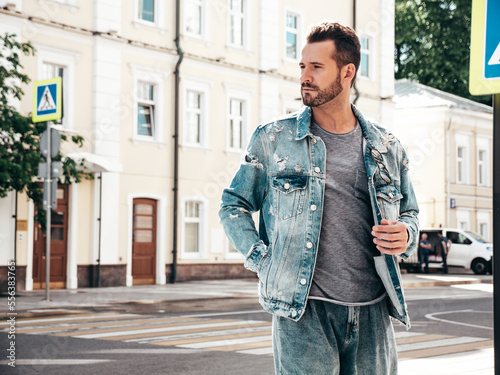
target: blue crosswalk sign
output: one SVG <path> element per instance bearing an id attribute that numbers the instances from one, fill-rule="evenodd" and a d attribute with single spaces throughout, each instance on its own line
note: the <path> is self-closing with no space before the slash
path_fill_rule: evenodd
<path id="1" fill-rule="evenodd" d="M 34 82 L 33 114 L 33 122 L 52 121 L 61 118 L 62 106 L 62 81 L 60 76 L 52 79 Z"/>
<path id="2" fill-rule="evenodd" d="M 477 95 L 496 94 L 500 93 L 500 0 L 472 0 L 471 44 L 470 61 L 470 69 L 469 90 L 472 95 Z"/>
<path id="3" fill-rule="evenodd" d="M 499 23 L 500 15 L 500 0 L 486 0 L 486 31 L 485 36 L 484 77 L 487 79 L 496 78 L 500 78 L 500 27 Z"/>

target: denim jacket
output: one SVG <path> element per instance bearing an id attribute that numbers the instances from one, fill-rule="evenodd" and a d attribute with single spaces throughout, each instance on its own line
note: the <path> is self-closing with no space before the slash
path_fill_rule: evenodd
<path id="1" fill-rule="evenodd" d="M 304 312 L 314 272 L 321 228 L 326 174 L 326 148 L 321 138 L 313 135 L 310 130 L 311 108 L 304 106 L 302 110 L 270 123 L 259 126 L 254 132 L 240 166 L 229 187 L 223 190 L 219 215 L 224 229 L 233 246 L 245 256 L 245 267 L 257 273 L 259 278 L 259 300 L 265 311 L 298 321 Z M 402 221 L 406 226 L 408 234 L 407 251 L 400 255 L 404 260 L 416 249 L 418 238 L 418 206 L 409 176 L 407 156 L 399 141 L 386 129 L 366 120 L 356 107 L 352 106 L 353 112 L 360 124 L 363 132 L 364 157 L 368 179 L 368 186 L 375 223 L 379 223 L 382 219 Z M 387 291 L 390 314 L 408 327 L 410 326 L 402 288 L 402 283 L 397 256 L 382 254 L 374 258 L 376 269 Z M 377 149 L 383 158 L 383 165 L 371 156 L 371 149 Z M 251 214 L 260 210 L 258 232 Z M 384 166 L 390 174 L 390 180 L 379 172 Z"/>

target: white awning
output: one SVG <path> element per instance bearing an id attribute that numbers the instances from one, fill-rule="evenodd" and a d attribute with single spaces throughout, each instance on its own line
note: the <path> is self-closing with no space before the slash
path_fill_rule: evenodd
<path id="1" fill-rule="evenodd" d="M 88 171 L 93 173 L 98 172 L 121 172 L 123 168 L 121 164 L 110 160 L 102 156 L 87 152 L 77 152 L 68 154 L 67 156 L 79 163 L 84 159 L 84 164 Z"/>

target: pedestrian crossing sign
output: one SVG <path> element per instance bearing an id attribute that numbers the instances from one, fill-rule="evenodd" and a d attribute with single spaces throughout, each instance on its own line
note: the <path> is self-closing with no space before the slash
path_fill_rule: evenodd
<path id="1" fill-rule="evenodd" d="M 500 0 L 473 0 L 472 5 L 470 71 L 469 90 L 472 95 L 476 95 L 495 94 L 500 93 L 500 24 L 497 17 L 500 13 Z"/>
<path id="2" fill-rule="evenodd" d="M 33 122 L 51 121 L 62 118 L 62 82 L 61 77 L 55 77 L 57 78 L 34 82 L 33 109 L 33 113 L 32 118 Z"/>

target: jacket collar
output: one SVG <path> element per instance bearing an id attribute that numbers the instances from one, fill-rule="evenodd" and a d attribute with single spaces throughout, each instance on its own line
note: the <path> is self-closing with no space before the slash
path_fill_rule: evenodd
<path id="1" fill-rule="evenodd" d="M 374 148 L 383 153 L 387 152 L 387 141 L 391 136 L 388 135 L 391 133 L 383 132 L 372 123 L 366 120 L 359 109 L 353 104 L 351 104 L 352 110 L 362 129 L 363 136 L 370 148 Z M 299 111 L 297 118 L 296 140 L 300 140 L 308 136 L 313 136 L 310 130 L 310 126 L 312 118 L 312 112 L 311 107 L 305 106 Z"/>

